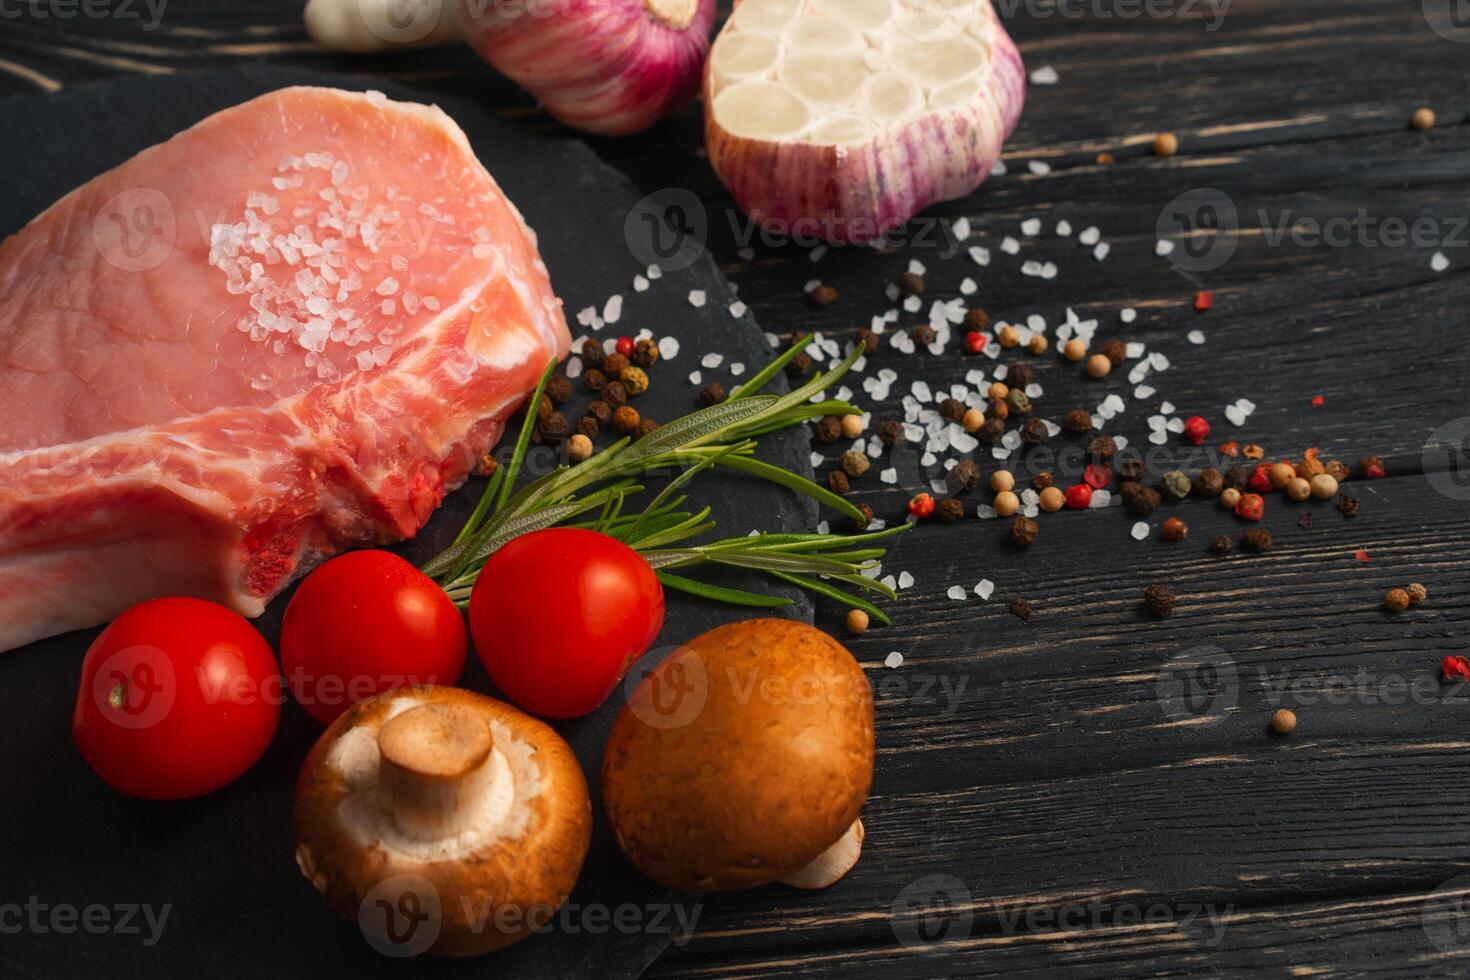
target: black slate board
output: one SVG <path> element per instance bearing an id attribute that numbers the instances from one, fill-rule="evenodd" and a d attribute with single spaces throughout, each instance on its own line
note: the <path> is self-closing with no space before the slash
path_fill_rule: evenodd
<path id="1" fill-rule="evenodd" d="M 46 640 L 0 656 L 0 714 L 11 737 L 0 761 L 0 877 L 6 902 L 31 896 L 47 906 L 170 906 L 158 943 L 146 946 L 149 930 L 97 934 L 28 928 L 3 940 L 7 976 L 106 975 L 307 975 L 400 976 L 431 969 L 436 976 L 637 976 L 667 946 L 675 916 L 697 914 L 697 898 L 672 895 L 642 878 L 621 858 L 601 817 L 596 780 L 604 738 L 622 702 L 618 693 L 591 716 L 558 726 L 575 748 L 592 785 L 597 824 L 570 923 L 485 959 L 408 963 L 375 953 L 352 925 L 333 917 L 294 865 L 290 811 L 295 773 L 321 728 L 295 705 L 285 705 L 280 732 L 262 761 L 234 785 L 201 800 L 162 804 L 129 799 L 108 789 L 86 768 L 70 742 L 70 717 L 82 656 L 98 629 Z M 773 353 L 753 321 L 729 316 L 733 292 L 707 254 L 635 295 L 631 278 L 644 268 L 627 236 L 647 233 L 632 214 L 640 193 L 578 141 L 537 138 L 461 99 L 435 99 L 466 131 L 478 154 L 539 235 L 541 250 L 569 314 L 621 292 L 627 300 L 622 321 L 598 335 L 644 328 L 681 339 L 681 353 L 652 370 L 654 383 L 639 405 L 645 415 L 666 420 L 699 407 L 686 376 L 709 350 L 726 354 L 726 369 L 703 374 L 729 382 L 728 364 L 762 365 Z M 60 195 L 213 112 L 284 85 L 311 84 L 383 89 L 392 99 L 430 101 L 426 96 L 397 86 L 317 73 L 260 68 L 90 84 L 50 97 L 13 97 L 0 102 L 0 163 L 9 180 L 0 202 L 0 234 L 11 235 Z M 811 528 L 817 519 L 812 504 L 755 480 L 720 490 L 703 477 L 701 498 L 727 533 Z M 742 613 L 672 594 L 664 633 L 640 667 L 652 666 L 669 648 Z M 422 561 L 448 544 L 474 504 L 479 480 L 450 497 L 425 530 L 400 550 L 412 560 Z M 763 457 L 810 476 L 806 438 L 796 431 L 767 439 Z M 636 906 L 640 928 L 619 930 L 582 910 Z M 282 596 L 257 624 L 274 644 L 286 598 Z M 477 691 L 493 690 L 473 655 L 461 683 Z M 811 620 L 811 603 L 793 591 L 784 615 Z M 709 303 L 696 310 L 685 299 L 692 288 L 707 291 Z"/>

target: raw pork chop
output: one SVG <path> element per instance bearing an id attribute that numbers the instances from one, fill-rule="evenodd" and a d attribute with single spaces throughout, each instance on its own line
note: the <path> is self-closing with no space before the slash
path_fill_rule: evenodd
<path id="1" fill-rule="evenodd" d="M 288 582 L 337 549 L 410 537 L 500 437 L 505 419 L 530 391 L 546 363 L 569 348 L 567 327 L 530 230 L 475 157 L 462 131 L 439 109 L 332 89 L 291 87 L 221 112 L 70 193 L 0 246 L 0 650 L 104 621 L 136 601 L 167 594 L 213 598 L 253 617 Z"/>

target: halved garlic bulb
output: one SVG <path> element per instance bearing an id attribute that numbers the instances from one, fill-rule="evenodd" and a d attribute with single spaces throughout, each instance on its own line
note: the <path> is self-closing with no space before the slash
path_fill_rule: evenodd
<path id="1" fill-rule="evenodd" d="M 741 0 L 712 47 L 705 77 L 706 143 L 711 163 L 744 212 L 766 229 L 790 235 L 814 235 L 836 242 L 866 242 L 884 235 L 930 204 L 971 193 L 989 174 L 1022 109 L 1026 81 L 1020 55 L 987 0 Z"/>
<path id="2" fill-rule="evenodd" d="M 669 109 L 695 95 L 708 49 L 715 0 L 519 0 L 511 3 L 459 0 L 459 18 L 467 39 L 482 58 L 540 100 L 549 113 L 569 126 L 604 135 L 625 135 L 649 127 Z"/>

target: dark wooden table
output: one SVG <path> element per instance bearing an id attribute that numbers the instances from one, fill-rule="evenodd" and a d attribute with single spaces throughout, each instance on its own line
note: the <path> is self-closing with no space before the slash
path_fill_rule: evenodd
<path id="1" fill-rule="evenodd" d="M 951 298 L 966 275 L 981 283 L 974 301 L 999 318 L 1060 320 L 1067 307 L 1100 320 L 1098 336 L 1140 341 L 1171 358 L 1152 399 L 1135 400 L 1121 374 L 1093 383 L 1055 356 L 1029 359 L 1046 391 L 1037 410 L 1051 419 L 1117 392 L 1129 407 L 1109 428 L 1143 447 L 1160 400 L 1213 421 L 1214 436 L 1262 443 L 1271 458 L 1381 456 L 1389 478 L 1345 485 L 1362 510 L 1350 520 L 1329 504 L 1268 503 L 1270 554 L 1209 557 L 1206 543 L 1244 526 L 1208 501 L 1187 501 L 1159 511 L 1149 541 L 1134 541 L 1123 509 L 1043 516 L 1040 540 L 1021 553 L 997 521 L 923 527 L 899 541 L 886 568 L 915 577 L 892 608 L 896 624 L 851 642 L 878 690 L 878 761 L 863 862 L 842 884 L 814 896 L 776 888 L 706 901 L 694 938 L 661 957 L 652 975 L 866 972 L 906 976 L 1006 973 L 1463 973 L 1470 948 L 1469 688 L 1439 683 L 1441 658 L 1469 652 L 1470 423 L 1469 419 L 1470 189 L 1470 25 L 1439 0 L 1157 0 L 1151 3 L 1001 3 L 1030 68 L 1055 65 L 1060 83 L 1035 87 L 1006 155 L 1010 173 L 925 216 L 948 223 L 964 215 L 996 258 L 986 270 L 923 240 L 894 251 L 836 248 L 814 265 L 803 248 L 760 245 L 744 260 L 738 214 L 700 156 L 702 117 L 692 106 L 640 137 L 593 144 L 646 191 L 684 186 L 705 202 L 712 248 L 766 329 L 847 335 L 887 308 L 883 287 L 915 257 L 927 265 L 927 297 Z M 0 21 L 0 92 L 28 94 L 132 72 L 173 72 L 257 60 L 389 77 L 430 90 L 477 97 L 541 131 L 564 132 L 466 51 L 444 48 L 362 60 L 322 55 L 306 41 L 295 0 L 173 0 L 155 27 L 141 3 L 98 19 L 57 4 Z M 874 361 L 902 376 L 877 417 L 892 417 L 910 379 L 948 385 L 989 360 L 884 351 Z M 1062 266 L 1055 281 L 1023 277 L 996 246 L 1033 215 L 1045 230 L 1022 251 Z M 911 456 L 899 488 L 865 480 L 855 496 L 893 519 L 928 478 Z M 1101 228 L 1113 251 L 1104 263 L 1051 234 L 1057 218 Z M 1233 207 L 1239 228 L 1226 236 L 1186 235 L 1197 202 Z M 1179 262 L 1154 254 L 1161 230 L 1181 244 L 1233 246 L 1227 261 Z M 1138 608 L 1143 587 L 1163 581 L 1181 594 L 1172 619 L 1153 621 Z M 1429 601 L 1396 617 L 1379 608 L 1386 589 L 1413 581 L 1428 585 Z M 819 311 L 802 302 L 802 284 L 815 276 L 838 287 L 840 300 Z M 1169 514 L 1189 521 L 1189 541 L 1164 545 L 1156 527 Z M 1275 708 L 1293 707 L 1301 724 L 1287 739 L 1267 731 Z M 945 596 L 984 577 L 997 585 L 989 602 Z M 1148 144 L 1163 129 L 1179 135 L 1178 156 L 1154 158 Z M 1423 104 L 1439 114 L 1432 133 L 1410 131 L 1409 114 Z M 1259 406 L 1239 429 L 1222 412 L 1239 397 Z M 1006 611 L 1015 596 L 1035 603 L 1029 623 Z M 1333 241 L 1314 240 L 1307 223 L 1333 220 Z M 1397 242 L 1395 221 L 1419 231 L 1415 243 Z M 1191 308 L 1199 289 L 1215 297 L 1208 314 Z M 881 664 L 895 649 L 907 658 L 896 671 Z M 837 629 L 838 610 L 825 607 L 818 621 Z"/>

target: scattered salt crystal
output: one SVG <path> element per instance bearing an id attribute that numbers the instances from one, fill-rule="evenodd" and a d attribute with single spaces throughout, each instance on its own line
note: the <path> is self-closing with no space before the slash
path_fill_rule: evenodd
<path id="1" fill-rule="evenodd" d="M 731 317 L 738 319 L 744 316 L 748 309 L 747 304 L 737 300 L 728 306 L 728 311 Z"/>
<path id="2" fill-rule="evenodd" d="M 1030 160 L 1028 163 L 1028 168 L 1031 173 L 1035 175 L 1046 175 L 1050 173 L 1052 168 L 1048 163 L 1038 160 Z"/>
<path id="3" fill-rule="evenodd" d="M 669 360 L 674 358 L 678 354 L 680 347 L 679 341 L 675 338 L 671 336 L 667 336 L 660 339 L 657 346 L 661 357 L 665 360 Z"/>
<path id="4" fill-rule="evenodd" d="M 907 267 L 907 271 L 913 275 L 922 276 L 927 272 L 926 266 L 920 261 L 916 259 L 911 259 Z"/>
<path id="5" fill-rule="evenodd" d="M 1150 433 L 1148 440 L 1151 444 L 1158 445 L 1164 445 L 1168 440 L 1168 435 L 1164 430 L 1160 429 Z M 1229 417 L 1229 409 L 1226 410 L 1227 417 Z M 1235 423 L 1238 425 L 1243 423 Z"/>
<path id="6" fill-rule="evenodd" d="M 633 287 L 636 292 L 641 293 L 647 290 L 650 286 L 649 280 L 640 273 L 633 278 Z"/>
<path id="7" fill-rule="evenodd" d="M 1055 232 L 1058 237 L 1069 237 L 1072 233 L 1073 229 L 1069 221 L 1062 219 L 1057 222 Z"/>
<path id="8" fill-rule="evenodd" d="M 1055 68 L 1048 64 L 1032 71 L 1030 74 L 1030 80 L 1032 84 L 1039 85 L 1053 85 L 1057 83 L 1059 79 L 1059 75 Z"/>
<path id="9" fill-rule="evenodd" d="M 983 504 L 976 506 L 976 516 L 980 519 L 993 519 L 997 517 L 997 514 L 993 507 Z"/>
<path id="10" fill-rule="evenodd" d="M 1247 414 L 1235 405 L 1227 405 L 1224 410 L 1224 414 L 1229 422 L 1238 427 L 1245 425 Z"/>
<path id="11" fill-rule="evenodd" d="M 390 276 L 383 279 L 376 288 L 377 294 L 383 296 L 390 296 L 397 292 L 399 285 L 396 279 Z"/>
<path id="12" fill-rule="evenodd" d="M 896 468 L 888 468 L 881 471 L 880 476 L 880 481 L 885 484 L 891 485 L 897 483 L 897 473 Z"/>
<path id="13" fill-rule="evenodd" d="M 902 571 L 898 578 L 898 587 L 901 589 L 906 589 L 911 587 L 915 581 L 913 575 L 907 571 Z"/>
<path id="14" fill-rule="evenodd" d="M 691 290 L 688 295 L 688 301 L 693 308 L 702 308 L 706 302 L 706 293 L 702 290 Z"/>
<path id="15" fill-rule="evenodd" d="M 707 354 L 702 358 L 701 363 L 702 367 L 710 369 L 718 368 L 723 362 L 724 358 L 722 354 L 712 352 Z"/>
<path id="16" fill-rule="evenodd" d="M 1129 359 L 1135 359 L 1143 356 L 1147 346 L 1141 342 L 1134 341 L 1127 344 L 1125 348 L 1125 356 Z"/>
<path id="17" fill-rule="evenodd" d="M 978 290 L 978 286 L 974 280 L 967 277 L 960 282 L 959 289 L 960 293 L 965 296 L 973 295 Z"/>
<path id="18" fill-rule="evenodd" d="M 826 461 L 824 456 L 821 452 L 812 451 L 809 457 L 811 466 L 815 468 L 820 467 Z"/>
<path id="19" fill-rule="evenodd" d="M 755 252 L 753 248 L 745 247 L 736 250 L 738 257 L 746 261 L 754 260 Z"/>
<path id="20" fill-rule="evenodd" d="M 950 587 L 946 593 L 947 597 L 953 600 L 962 601 L 966 599 L 966 591 L 962 586 L 956 585 Z"/>
<path id="21" fill-rule="evenodd" d="M 1089 226 L 1082 231 L 1077 238 L 1080 244 L 1090 247 L 1100 242 L 1100 230 L 1095 226 Z"/>
<path id="22" fill-rule="evenodd" d="M 579 325 L 586 326 L 591 326 L 593 322 L 597 319 L 597 313 L 596 308 L 592 306 L 588 306 L 578 311 L 576 318 Z"/>
<path id="23" fill-rule="evenodd" d="M 697 370 L 690 373 L 688 377 L 689 381 L 692 385 L 700 385 L 702 382 L 702 375 L 700 371 Z"/>
<path id="24" fill-rule="evenodd" d="M 885 576 L 880 580 L 882 584 L 891 590 L 896 590 L 896 579 L 892 574 Z"/>
<path id="25" fill-rule="evenodd" d="M 1436 251 L 1431 258 L 1430 265 L 1431 270 L 1437 273 L 1442 272 L 1449 268 L 1450 262 L 1447 256 L 1442 252 Z"/>
<path id="26" fill-rule="evenodd" d="M 1045 261 L 1040 272 L 1040 277 L 1045 280 L 1050 280 L 1056 278 L 1059 270 L 1055 263 Z"/>
<path id="27" fill-rule="evenodd" d="M 1134 390 L 1134 397 L 1141 400 L 1148 398 L 1155 394 L 1155 390 L 1152 386 L 1146 385 L 1137 385 Z"/>
<path id="28" fill-rule="evenodd" d="M 662 272 L 661 267 L 657 264 L 650 264 L 645 271 L 647 277 L 651 280 L 659 280 L 662 276 Z"/>
<path id="29" fill-rule="evenodd" d="M 911 313 L 915 313 L 919 311 L 922 305 L 922 299 L 916 295 L 910 295 L 903 300 L 902 306 L 905 311 Z"/>
<path id="30" fill-rule="evenodd" d="M 1206 339 L 1204 332 L 1198 329 L 1190 331 L 1187 335 L 1187 339 L 1191 344 L 1198 345 L 1204 344 Z"/>
<path id="31" fill-rule="evenodd" d="M 811 249 L 808 256 L 810 262 L 815 263 L 819 261 L 828 252 L 828 245 L 819 245 Z"/>
<path id="32" fill-rule="evenodd" d="M 995 585 L 990 579 L 983 579 L 978 582 L 973 591 L 981 600 L 988 600 L 993 593 Z"/>
<path id="33" fill-rule="evenodd" d="M 1123 308 L 1120 313 L 1120 318 L 1123 323 L 1131 323 L 1135 321 L 1137 316 L 1137 311 L 1133 308 Z"/>
<path id="34" fill-rule="evenodd" d="M 897 651 L 893 651 L 888 654 L 884 662 L 885 666 L 895 669 L 901 666 L 904 662 L 904 658 L 903 654 Z"/>
<path id="35" fill-rule="evenodd" d="M 1248 416 L 1254 412 L 1256 408 L 1255 403 L 1246 398 L 1236 400 L 1235 405 L 1240 408 Z"/>
<path id="36" fill-rule="evenodd" d="M 990 253 L 988 249 L 978 246 L 973 246 L 968 249 L 968 254 L 971 260 L 978 266 L 988 266 L 990 262 Z"/>
<path id="37" fill-rule="evenodd" d="M 1019 241 L 1012 237 L 1006 236 L 1002 241 L 1000 249 L 1007 254 L 1016 255 L 1020 250 L 1020 245 Z"/>
<path id="38" fill-rule="evenodd" d="M 970 220 L 966 217 L 961 217 L 953 222 L 952 227 L 953 234 L 957 240 L 962 241 L 970 237 L 971 231 Z"/>
<path id="39" fill-rule="evenodd" d="M 742 375 L 745 370 L 745 365 L 740 362 L 733 362 L 730 366 L 730 371 L 732 375 L 737 377 Z"/>
<path id="40" fill-rule="evenodd" d="M 1023 221 L 1020 226 L 1022 233 L 1028 237 L 1033 237 L 1039 233 L 1041 229 L 1041 220 L 1038 218 L 1031 218 Z"/>
<path id="41" fill-rule="evenodd" d="M 1111 247 L 1109 243 L 1105 242 L 1100 242 L 1093 248 L 1093 256 L 1095 260 L 1100 262 L 1106 259 L 1110 251 Z"/>
<path id="42" fill-rule="evenodd" d="M 1133 525 L 1130 533 L 1133 538 L 1140 541 L 1144 540 L 1150 535 L 1150 527 L 1147 522 L 1139 521 Z"/>
<path id="43" fill-rule="evenodd" d="M 998 160 L 992 165 L 991 172 L 991 176 L 1001 176 L 1007 174 L 1007 167 L 1003 160 Z"/>
<path id="44" fill-rule="evenodd" d="M 1169 240 L 1160 239 L 1156 241 L 1155 252 L 1156 256 L 1162 257 L 1170 255 L 1175 249 L 1175 244 Z"/>

